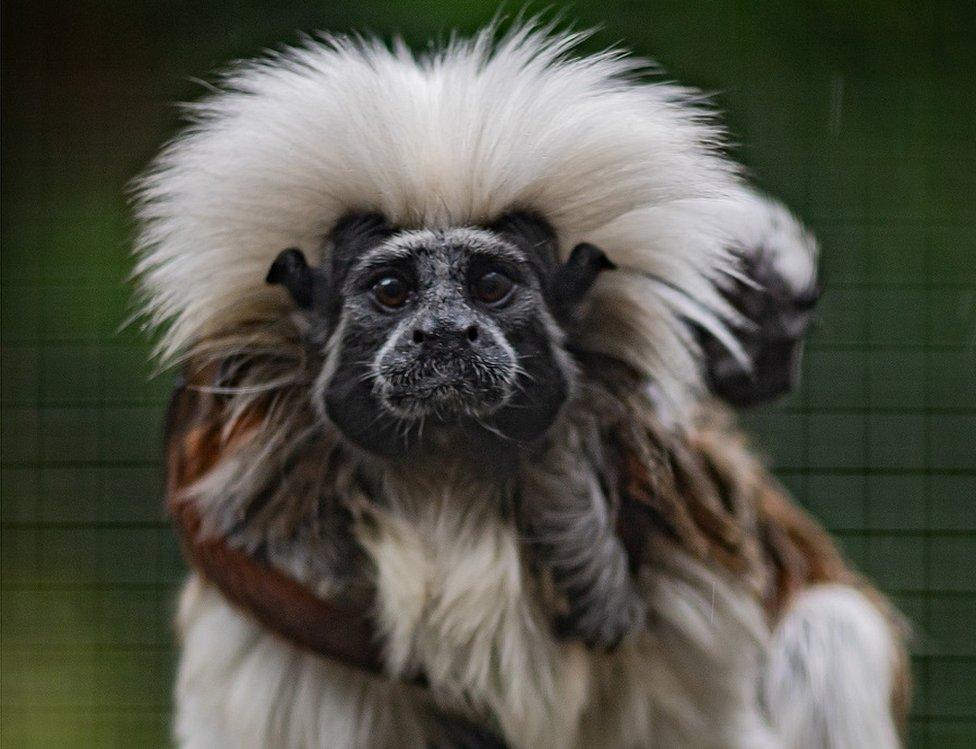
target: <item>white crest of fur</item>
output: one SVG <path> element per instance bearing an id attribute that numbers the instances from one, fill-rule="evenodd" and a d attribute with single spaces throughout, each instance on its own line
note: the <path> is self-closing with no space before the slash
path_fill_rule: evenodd
<path id="1" fill-rule="evenodd" d="M 730 205 L 744 205 L 743 222 L 748 232 L 751 211 L 767 212 L 737 180 L 735 166 L 719 153 L 720 134 L 695 92 L 670 84 L 638 80 L 644 63 L 615 52 L 580 58 L 569 55 L 582 36 L 523 26 L 496 41 L 494 28 L 425 57 L 416 57 L 401 44 L 389 48 L 376 41 L 329 36 L 237 68 L 225 77 L 223 91 L 189 108 L 194 123 L 166 149 L 138 185 L 140 232 L 137 266 L 148 324 L 165 328 L 159 350 L 165 362 L 181 355 L 202 337 L 244 321 L 281 320 L 288 307 L 285 293 L 262 282 L 275 255 L 286 247 L 301 247 L 314 259 L 322 249 L 324 237 L 343 212 L 373 208 L 404 227 L 464 226 L 492 220 L 513 207 L 538 211 L 556 226 L 563 254 L 584 239 L 598 244 L 624 270 L 602 276 L 583 338 L 593 348 L 620 356 L 656 380 L 668 400 L 683 403 L 699 383 L 695 346 L 681 320 L 690 316 L 734 347 L 722 322 L 732 315 L 714 285 L 730 268 L 728 230 L 723 226 Z"/>

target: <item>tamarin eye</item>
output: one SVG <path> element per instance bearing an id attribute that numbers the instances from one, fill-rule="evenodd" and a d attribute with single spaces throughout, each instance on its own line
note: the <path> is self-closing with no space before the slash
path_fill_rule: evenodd
<path id="1" fill-rule="evenodd" d="M 402 306 L 408 299 L 410 290 L 408 285 L 405 280 L 398 276 L 390 275 L 381 278 L 373 284 L 372 291 L 374 297 L 382 306 L 390 308 L 397 308 Z"/>
<path id="2" fill-rule="evenodd" d="M 498 270 L 490 270 L 475 280 L 472 286 L 473 291 L 478 300 L 486 304 L 496 304 L 506 299 L 510 294 L 514 284 L 508 276 Z"/>

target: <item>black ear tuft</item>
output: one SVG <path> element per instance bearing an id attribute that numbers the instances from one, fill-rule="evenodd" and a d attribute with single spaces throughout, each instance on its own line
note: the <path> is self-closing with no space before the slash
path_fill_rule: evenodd
<path id="1" fill-rule="evenodd" d="M 567 314 L 572 312 L 583 300 L 595 282 L 598 275 L 605 270 L 612 270 L 617 267 L 602 250 L 589 243 L 581 243 L 573 249 L 567 262 L 557 269 L 551 278 L 550 294 L 553 307 L 557 314 Z"/>
<path id="2" fill-rule="evenodd" d="M 528 211 L 516 210 L 506 214 L 491 224 L 487 228 L 505 236 L 513 241 L 533 258 L 540 260 L 547 266 L 552 267 L 558 263 L 558 245 L 555 231 L 546 219 L 539 215 Z"/>
<path id="3" fill-rule="evenodd" d="M 266 283 L 274 285 L 283 285 L 289 292 L 298 307 L 302 309 L 310 309 L 313 303 L 314 279 L 314 271 L 308 264 L 303 252 L 296 248 L 290 248 L 280 252 L 270 268 L 265 279 Z"/>

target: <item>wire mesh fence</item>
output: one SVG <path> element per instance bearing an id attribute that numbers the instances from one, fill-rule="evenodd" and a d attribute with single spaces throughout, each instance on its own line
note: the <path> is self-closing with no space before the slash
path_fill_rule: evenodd
<path id="1" fill-rule="evenodd" d="M 820 4 L 789 9 L 778 3 L 673 4 L 657 9 L 612 2 L 580 4 L 572 13 L 605 27 L 594 44 L 621 40 L 657 57 L 680 79 L 718 90 L 744 159 L 764 186 L 788 201 L 822 238 L 826 289 L 820 319 L 806 350 L 801 387 L 781 404 L 744 417 L 783 482 L 834 534 L 850 559 L 890 594 L 915 625 L 912 747 L 976 746 L 976 146 L 974 15 L 944 9 Z M 169 102 L 199 94 L 184 78 L 281 39 L 295 40 L 294 28 L 371 27 L 417 40 L 456 24 L 470 29 L 494 11 L 441 4 L 421 19 L 413 2 L 388 13 L 378 4 L 337 3 L 328 10 L 254 2 L 201 7 L 175 2 L 142 6 L 104 1 L 83 10 L 16 2 L 4 5 L 2 277 L 0 579 L 0 737 L 4 746 L 161 745 L 167 740 L 174 653 L 170 624 L 174 595 L 185 568 L 160 506 L 159 429 L 170 378 L 149 379 L 148 346 L 136 327 L 118 328 L 127 317 L 130 226 L 123 187 L 176 125 Z"/>

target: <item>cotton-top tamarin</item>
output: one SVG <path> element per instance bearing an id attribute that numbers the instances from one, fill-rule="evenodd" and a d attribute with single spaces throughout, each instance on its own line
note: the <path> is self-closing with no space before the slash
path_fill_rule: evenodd
<path id="1" fill-rule="evenodd" d="M 171 501 L 196 568 L 181 598 L 175 735 L 183 747 L 509 746 L 514 747 L 894 747 L 898 742 L 896 714 L 904 708 L 904 657 L 897 620 L 885 602 L 846 567 L 823 532 L 794 507 L 744 446 L 719 400 L 745 406 L 788 390 L 816 295 L 816 242 L 787 210 L 749 188 L 722 150 L 722 132 L 695 92 L 645 78 L 641 62 L 614 51 L 584 58 L 573 54 L 579 36 L 522 26 L 499 38 L 493 30 L 422 55 L 362 38 L 327 37 L 233 69 L 218 93 L 192 106 L 193 124 L 166 148 L 139 185 L 139 273 L 148 320 L 162 328 L 161 357 L 183 362 L 186 381 L 175 394 L 168 431 Z M 366 633 L 326 612 L 360 610 Z"/>

